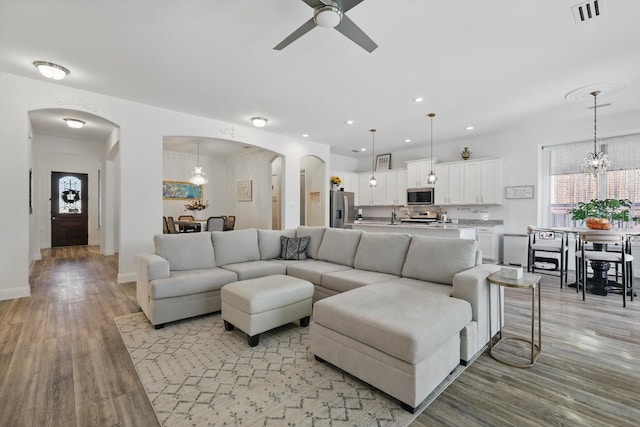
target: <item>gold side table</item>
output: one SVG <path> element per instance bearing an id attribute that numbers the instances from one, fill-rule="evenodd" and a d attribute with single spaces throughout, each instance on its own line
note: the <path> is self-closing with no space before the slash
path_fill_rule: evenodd
<path id="1" fill-rule="evenodd" d="M 490 334 L 489 347 L 490 355 L 496 360 L 507 365 L 518 368 L 528 368 L 534 365 L 540 355 L 542 346 L 541 339 L 541 297 L 540 282 L 541 276 L 537 274 L 527 273 L 523 273 L 522 277 L 518 279 L 507 278 L 497 272 L 490 275 L 487 280 L 490 282 L 489 291 L 489 330 Z M 508 337 L 502 337 L 502 332 L 503 316 L 502 309 L 499 309 L 500 338 L 497 343 L 493 344 L 492 318 L 491 295 L 491 284 L 499 286 L 531 290 L 531 339 L 516 336 Z M 526 342 L 531 344 L 530 364 L 518 364 L 502 359 L 494 354 L 494 350 L 498 345 L 507 340 L 517 340 Z M 536 297 L 535 299 L 536 287 L 538 291 L 537 306 L 538 310 L 538 344 L 535 343 L 535 339 Z M 499 307 L 502 308 L 502 292 L 498 292 Z"/>

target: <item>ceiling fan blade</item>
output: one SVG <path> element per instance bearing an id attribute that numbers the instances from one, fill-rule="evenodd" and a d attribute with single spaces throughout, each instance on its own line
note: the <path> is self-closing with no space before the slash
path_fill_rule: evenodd
<path id="1" fill-rule="evenodd" d="M 364 0 L 344 0 L 340 1 L 343 13 L 345 13 L 362 2 Z"/>
<path id="2" fill-rule="evenodd" d="M 317 26 L 312 17 L 296 30 L 288 36 L 281 42 L 272 49 L 276 50 L 281 50 Z"/>
<path id="3" fill-rule="evenodd" d="M 334 28 L 351 40 L 370 53 L 379 46 L 370 38 L 350 19 L 345 15 L 343 15 L 342 21 Z"/>
<path id="4" fill-rule="evenodd" d="M 301 0 L 311 7 L 315 9 L 322 6 L 325 6 L 326 4 L 324 1 L 320 0 Z"/>

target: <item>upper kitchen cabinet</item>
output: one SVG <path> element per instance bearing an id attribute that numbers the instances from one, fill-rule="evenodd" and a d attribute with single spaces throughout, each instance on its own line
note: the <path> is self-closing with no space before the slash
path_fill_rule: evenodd
<path id="1" fill-rule="evenodd" d="M 434 169 L 438 180 L 435 187 L 435 205 L 495 205 L 503 203 L 502 192 L 503 181 L 502 176 L 502 159 L 497 158 L 437 164 Z"/>
<path id="2" fill-rule="evenodd" d="M 418 188 L 430 186 L 431 185 L 427 185 L 426 180 L 427 176 L 431 170 L 431 163 L 432 159 L 426 158 L 428 159 L 421 159 L 409 161 L 406 162 L 407 166 L 407 188 Z M 435 168 L 436 159 L 433 159 Z"/>

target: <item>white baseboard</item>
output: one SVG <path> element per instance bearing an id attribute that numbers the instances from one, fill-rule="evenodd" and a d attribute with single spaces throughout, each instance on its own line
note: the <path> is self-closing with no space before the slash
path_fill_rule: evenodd
<path id="1" fill-rule="evenodd" d="M 135 282 L 137 279 L 137 274 L 135 273 L 127 273 L 125 274 L 118 274 L 117 278 L 117 282 L 120 283 Z"/>
<path id="2" fill-rule="evenodd" d="M 26 287 L 20 287 L 5 289 L 0 289 L 0 300 L 6 300 L 18 298 L 29 297 L 30 295 L 30 286 L 27 285 Z"/>

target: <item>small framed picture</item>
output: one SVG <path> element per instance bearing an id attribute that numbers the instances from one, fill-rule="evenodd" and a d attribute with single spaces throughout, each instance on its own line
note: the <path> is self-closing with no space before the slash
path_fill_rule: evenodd
<path id="1" fill-rule="evenodd" d="M 391 153 L 386 153 L 388 154 L 382 154 L 377 156 L 376 159 L 376 171 L 386 171 L 390 169 L 391 157 Z"/>
<path id="2" fill-rule="evenodd" d="M 237 201 L 252 201 L 252 183 L 251 179 L 246 181 L 237 181 L 236 186 L 236 197 Z"/>

